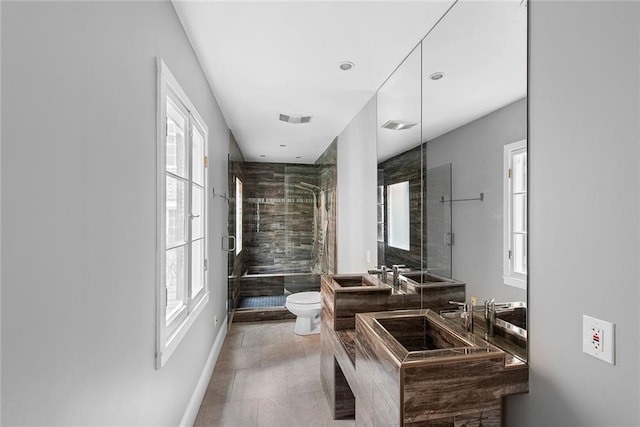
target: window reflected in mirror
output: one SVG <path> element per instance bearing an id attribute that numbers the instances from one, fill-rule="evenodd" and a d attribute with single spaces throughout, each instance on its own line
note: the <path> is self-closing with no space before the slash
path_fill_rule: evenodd
<path id="1" fill-rule="evenodd" d="M 410 250 L 410 225 L 409 198 L 409 181 L 404 181 L 394 184 L 388 185 L 387 188 L 388 245 L 399 249 Z"/>

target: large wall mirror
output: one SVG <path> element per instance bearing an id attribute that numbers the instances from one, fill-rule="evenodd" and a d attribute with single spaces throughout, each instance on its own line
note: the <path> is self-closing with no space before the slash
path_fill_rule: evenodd
<path id="1" fill-rule="evenodd" d="M 527 8 L 519 2 L 459 0 L 438 24 L 406 58 L 378 91 L 378 265 L 404 265 L 408 270 L 427 272 L 435 277 L 452 278 L 465 283 L 467 303 L 473 298 L 478 306 L 493 299 L 498 311 L 517 313 L 509 321 L 526 333 L 527 278 Z M 525 334 L 514 338 L 524 346 L 523 358 L 527 354 Z"/>

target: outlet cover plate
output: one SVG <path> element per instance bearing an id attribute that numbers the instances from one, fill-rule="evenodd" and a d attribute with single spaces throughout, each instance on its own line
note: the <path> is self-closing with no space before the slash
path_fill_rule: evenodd
<path id="1" fill-rule="evenodd" d="M 606 362 L 615 366 L 615 328 L 613 323 L 598 319 L 587 315 L 583 315 L 583 352 Z"/>

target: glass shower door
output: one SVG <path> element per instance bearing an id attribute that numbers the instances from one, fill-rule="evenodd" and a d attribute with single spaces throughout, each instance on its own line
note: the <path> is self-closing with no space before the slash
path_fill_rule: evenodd
<path id="1" fill-rule="evenodd" d="M 426 268 L 431 272 L 439 276 L 452 277 L 452 247 L 454 243 L 454 236 L 452 230 L 452 212 L 451 203 L 452 185 L 451 178 L 452 164 L 448 164 L 426 170 L 426 200 L 425 219 L 426 225 L 425 229 L 426 255 Z"/>

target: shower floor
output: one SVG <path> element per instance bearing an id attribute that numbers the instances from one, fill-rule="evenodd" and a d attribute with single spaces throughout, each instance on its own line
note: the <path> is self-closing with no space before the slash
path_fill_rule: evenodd
<path id="1" fill-rule="evenodd" d="M 274 296 L 268 296 L 246 297 L 242 297 L 239 302 L 237 308 L 241 309 L 244 308 L 256 308 L 279 307 L 284 307 L 286 302 L 286 295 L 276 295 Z"/>

